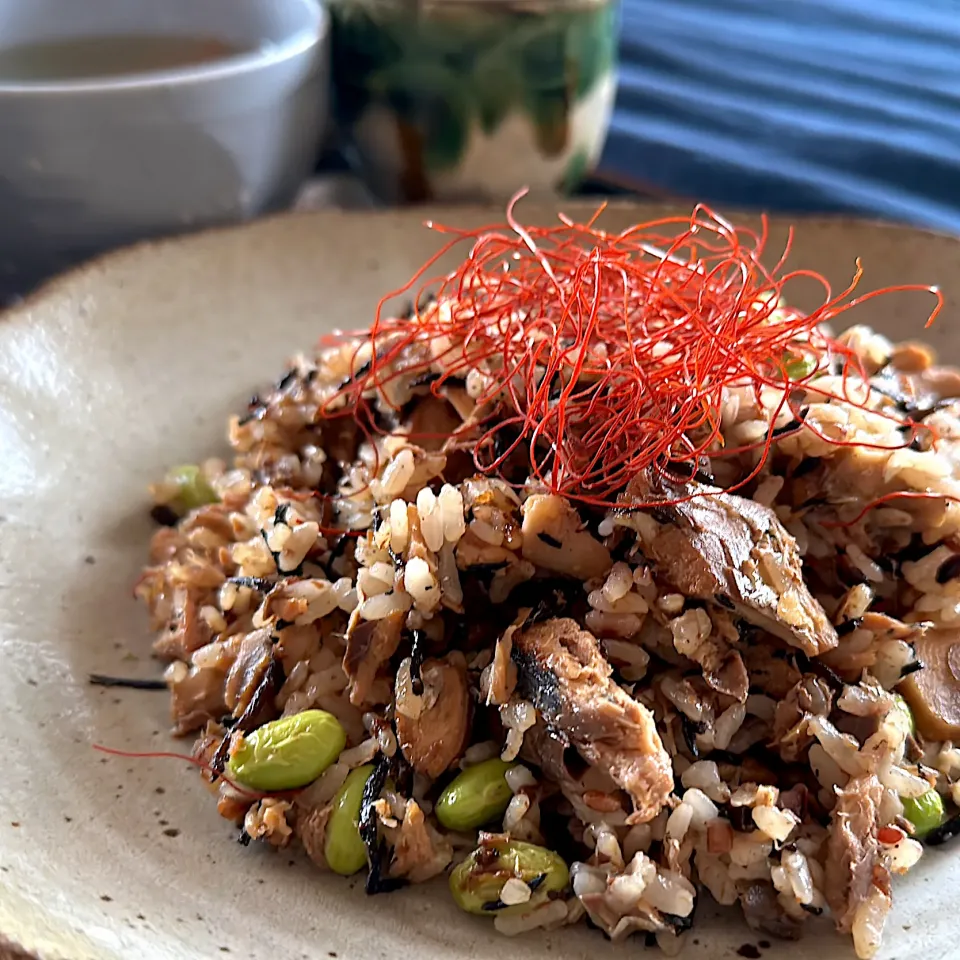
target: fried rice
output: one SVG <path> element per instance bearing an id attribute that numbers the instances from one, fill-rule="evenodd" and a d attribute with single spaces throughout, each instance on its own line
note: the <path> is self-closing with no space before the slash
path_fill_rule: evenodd
<path id="1" fill-rule="evenodd" d="M 806 385 L 800 429 L 777 384 L 727 386 L 720 414 L 723 446 L 746 453 L 705 459 L 690 477 L 648 470 L 620 492 L 623 504 L 658 500 L 658 508 L 587 507 L 532 480 L 480 472 L 464 451 L 489 359 L 478 362 L 476 375 L 443 382 L 446 344 L 414 369 L 402 354 L 391 361 L 392 403 L 379 405 L 380 431 L 325 412 L 379 347 L 372 337 L 348 338 L 294 358 L 282 379 L 229 421 L 230 460 L 208 459 L 189 475 L 194 499 L 184 498 L 183 470 L 153 487 L 158 527 L 137 590 L 157 630 L 155 653 L 166 661 L 175 734 L 197 737 L 194 752 L 221 815 L 236 824 L 245 842 L 301 846 L 320 869 L 331 869 L 331 831 L 352 771 L 369 768 L 356 820 L 370 894 L 452 873 L 454 888 L 465 877 L 490 895 L 476 908 L 507 935 L 589 921 L 616 941 L 641 931 L 673 955 L 692 926 L 698 897 L 740 908 L 752 930 L 795 939 L 812 917 L 827 913 L 863 959 L 875 954 L 892 900 L 892 877 L 910 871 L 924 851 L 908 813 L 936 793 L 943 807 L 926 843 L 952 836 L 960 798 L 960 647 L 960 375 L 915 342 L 898 346 L 861 325 L 838 338 L 859 359 L 863 377 L 841 376 L 826 355 Z M 267 723 L 321 710 L 342 726 L 346 744 L 314 780 L 291 789 L 252 790 L 231 772 L 231 761 Z M 503 763 L 496 812 L 471 829 L 451 829 L 438 817 L 452 782 L 499 756 Z M 569 872 L 560 889 L 507 860 L 525 844 L 561 857 Z M 904 424 L 921 420 L 938 439 L 902 446 Z M 885 501 L 864 514 L 863 507 L 892 492 L 925 494 Z M 774 439 L 762 458 L 750 445 L 768 434 Z M 421 311 L 445 310 L 443 297 Z"/>

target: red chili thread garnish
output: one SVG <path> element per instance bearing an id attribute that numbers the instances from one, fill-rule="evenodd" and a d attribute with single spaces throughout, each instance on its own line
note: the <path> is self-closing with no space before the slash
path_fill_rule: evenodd
<path id="1" fill-rule="evenodd" d="M 322 536 L 327 537 L 338 537 L 342 536 L 351 537 L 361 537 L 366 536 L 367 530 L 362 531 L 329 527 L 324 526 L 320 526 L 319 531 Z"/>
<path id="2" fill-rule="evenodd" d="M 650 505 L 617 501 L 630 480 L 651 468 L 662 472 L 670 463 L 695 467 L 700 456 L 732 456 L 758 450 L 760 459 L 735 490 L 759 474 L 777 437 L 776 419 L 787 406 L 799 425 L 835 446 L 870 446 L 857 441 L 827 437 L 802 418 L 790 398 L 797 390 L 816 400 L 839 400 L 866 410 L 862 382 L 869 378 L 853 349 L 825 334 L 820 327 L 878 296 L 898 291 L 929 291 L 937 300 L 925 324 L 929 326 L 944 305 L 938 288 L 908 283 L 852 297 L 863 272 L 859 260 L 849 286 L 835 297 L 825 277 L 808 270 L 785 270 L 793 233 L 772 270 L 762 264 L 769 224 L 762 218 L 760 232 L 734 226 L 706 206 L 698 205 L 689 217 L 664 217 L 611 234 L 596 226 L 602 207 L 583 225 L 561 215 L 557 226 L 522 226 L 513 212 L 524 190 L 507 207 L 506 223 L 465 231 L 428 222 L 425 226 L 452 237 L 404 286 L 382 298 L 369 331 L 324 338 L 329 345 L 357 335 L 374 344 L 371 360 L 361 364 L 358 346 L 350 363 L 353 374 L 320 411 L 323 418 L 353 416 L 369 441 L 386 431 L 376 426 L 374 402 L 400 412 L 390 387 L 399 378 L 412 378 L 439 359 L 444 370 L 429 386 L 435 397 L 479 367 L 484 368 L 477 401 L 482 414 L 474 444 L 474 462 L 479 471 L 498 476 L 509 458 L 524 450 L 530 476 L 552 492 L 597 507 Z M 764 438 L 736 449 L 723 449 L 721 414 L 727 388 L 751 388 L 759 404 L 764 388 L 774 388 L 782 395 Z M 823 303 L 808 315 L 780 305 L 787 285 L 803 278 L 821 286 Z M 791 373 L 797 362 L 826 356 L 839 366 L 842 387 L 834 393 L 813 381 L 823 370 Z M 444 255 L 467 241 L 472 245 L 462 264 L 448 276 L 428 278 L 428 273 Z M 416 305 L 431 291 L 439 303 L 414 308 L 408 317 L 392 317 L 387 304 L 413 290 Z M 872 414 L 909 427 L 903 443 L 873 448 L 893 450 L 908 446 L 922 426 L 881 410 Z"/>
<path id="3" fill-rule="evenodd" d="M 209 763 L 191 755 L 167 751 L 129 751 L 112 748 L 97 744 L 91 746 L 99 752 L 120 757 L 137 759 L 160 758 L 175 759 L 187 762 L 201 769 L 212 776 L 214 775 L 226 783 L 238 793 L 253 800 L 259 800 L 273 795 L 249 790 L 221 773 L 216 773 Z"/>
<path id="4" fill-rule="evenodd" d="M 929 491 L 893 491 L 874 499 L 865 505 L 861 511 L 852 520 L 842 521 L 835 521 L 831 520 L 821 521 L 821 525 L 828 528 L 845 528 L 854 526 L 864 518 L 869 512 L 878 507 L 898 499 L 928 499 L 941 500 L 947 503 L 960 503 L 960 498 L 951 495 Z"/>

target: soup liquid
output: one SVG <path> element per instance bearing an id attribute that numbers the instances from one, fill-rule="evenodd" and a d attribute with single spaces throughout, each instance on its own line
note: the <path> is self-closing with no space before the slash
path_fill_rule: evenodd
<path id="1" fill-rule="evenodd" d="M 230 57 L 246 51 L 217 39 L 185 36 L 141 35 L 126 36 L 117 35 L 82 37 L 24 44 L 4 48 L 0 40 L 0 83 L 66 81 L 139 74 L 201 65 Z"/>

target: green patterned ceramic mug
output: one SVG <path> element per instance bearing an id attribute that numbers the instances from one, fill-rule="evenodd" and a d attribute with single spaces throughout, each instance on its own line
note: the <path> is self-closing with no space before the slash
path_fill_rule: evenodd
<path id="1" fill-rule="evenodd" d="M 616 0 L 555 0 L 548 2 L 493 0 L 332 0 L 334 87 L 340 121 L 374 190 L 388 200 L 489 198 L 503 200 L 523 185 L 535 190 L 572 188 L 596 162 L 606 135 L 615 92 L 617 13 Z"/>

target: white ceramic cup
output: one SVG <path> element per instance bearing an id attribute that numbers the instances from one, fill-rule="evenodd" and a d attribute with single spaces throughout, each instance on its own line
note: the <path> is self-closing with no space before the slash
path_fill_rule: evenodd
<path id="1" fill-rule="evenodd" d="M 89 36 L 180 35 L 218 40 L 241 53 L 182 69 L 76 81 L 0 83 L 0 276 L 17 270 L 24 279 L 52 271 L 108 247 L 140 239 L 244 219 L 288 204 L 311 169 L 327 117 L 329 80 L 328 19 L 318 0 L 0 0 L 0 47 Z"/>

